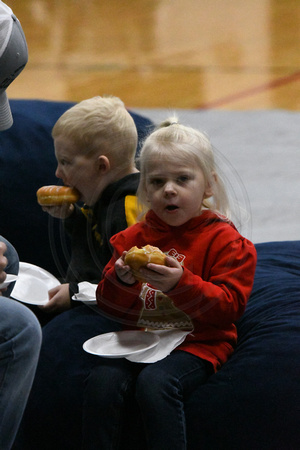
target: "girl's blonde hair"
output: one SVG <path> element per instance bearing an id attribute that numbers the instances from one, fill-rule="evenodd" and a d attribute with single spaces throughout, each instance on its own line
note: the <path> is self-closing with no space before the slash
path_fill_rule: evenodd
<path id="1" fill-rule="evenodd" d="M 137 130 L 133 119 L 126 109 L 124 103 L 117 97 L 111 96 L 103 97 L 97 96 L 92 98 L 79 102 L 65 112 L 57 121 L 52 130 L 52 136 L 54 139 L 61 136 L 68 138 L 78 147 L 83 154 L 90 155 L 98 154 L 101 149 L 101 153 L 106 152 L 112 157 L 117 160 L 121 157 L 123 161 L 134 159 L 138 140 Z"/>
<path id="2" fill-rule="evenodd" d="M 206 183 L 212 188 L 213 196 L 203 200 L 203 207 L 230 218 L 230 212 L 228 196 L 224 184 L 216 166 L 212 144 L 207 136 L 203 133 L 193 128 L 179 124 L 177 117 L 171 117 L 163 122 L 153 133 L 148 136 L 143 145 L 138 162 L 141 174 L 140 182 L 138 190 L 138 197 L 139 201 L 143 207 L 143 213 L 148 208 L 146 196 L 146 179 L 149 162 L 154 160 L 158 161 L 162 157 L 166 157 L 179 163 L 197 166 L 202 170 Z"/>

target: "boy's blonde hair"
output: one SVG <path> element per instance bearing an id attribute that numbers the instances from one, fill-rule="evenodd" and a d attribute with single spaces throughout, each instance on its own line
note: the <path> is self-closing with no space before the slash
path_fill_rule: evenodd
<path id="1" fill-rule="evenodd" d="M 66 111 L 57 121 L 52 130 L 52 137 L 55 138 L 62 136 L 70 139 L 78 148 L 84 154 L 92 156 L 96 154 L 109 154 L 109 157 L 118 162 L 126 163 L 126 160 L 131 161 L 134 159 L 138 140 L 137 130 L 134 121 L 129 113 L 126 109 L 124 103 L 118 97 L 110 96 L 105 97 L 97 96 L 78 103 Z M 120 155 L 122 159 L 120 162 Z"/>
<path id="2" fill-rule="evenodd" d="M 162 123 L 157 130 L 148 136 L 143 145 L 139 159 L 139 164 L 141 175 L 138 191 L 138 197 L 141 204 L 147 207 L 146 190 L 146 184 L 147 170 L 149 162 L 155 160 L 159 161 L 160 157 L 166 157 L 180 164 L 196 166 L 202 170 L 206 182 L 212 188 L 213 196 L 203 200 L 203 206 L 225 216 L 230 218 L 229 203 L 228 198 L 224 184 L 218 171 L 215 162 L 212 144 L 206 135 L 195 129 L 178 123 L 177 117 L 171 117 Z"/>

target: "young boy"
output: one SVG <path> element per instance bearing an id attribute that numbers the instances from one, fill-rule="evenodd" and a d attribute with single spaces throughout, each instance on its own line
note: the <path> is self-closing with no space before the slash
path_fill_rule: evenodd
<path id="1" fill-rule="evenodd" d="M 95 289 L 102 276 L 102 270 L 112 256 L 109 240 L 112 236 L 135 222 L 138 214 L 136 199 L 136 192 L 139 181 L 139 173 L 135 166 L 135 155 L 138 137 L 135 123 L 120 99 L 115 97 L 97 97 L 80 102 L 66 111 L 58 120 L 52 131 L 57 161 L 56 175 L 67 185 L 77 189 L 84 204 L 82 208 L 76 205 L 42 208 L 53 216 L 64 220 L 65 228 L 71 237 L 71 257 L 66 277 L 65 283 L 56 287 L 49 292 L 49 302 L 42 308 L 42 312 L 58 314 L 43 327 L 43 341 L 36 375 L 15 448 L 26 449 L 62 449 L 75 448 L 79 445 L 83 405 L 83 386 L 82 381 L 89 372 L 91 363 L 95 362 L 82 349 L 82 344 L 88 339 L 98 334 L 118 330 L 120 325 L 96 313 L 94 309 L 80 302 L 73 302 L 77 307 L 70 309 L 72 294 L 78 290 L 78 283 L 85 281 L 95 284 Z M 41 322 L 46 318 L 40 318 Z"/>
<path id="2" fill-rule="evenodd" d="M 76 205 L 43 207 L 52 216 L 64 219 L 65 228 L 71 239 L 71 256 L 64 284 L 57 286 L 49 292 L 49 302 L 42 308 L 44 312 L 56 314 L 70 308 L 72 295 L 78 291 L 78 283 L 84 281 L 97 284 L 101 278 L 102 269 L 111 258 L 110 236 L 134 223 L 137 215 L 135 194 L 138 186 L 139 174 L 135 166 L 135 155 L 138 137 L 134 121 L 119 98 L 115 97 L 94 97 L 77 104 L 65 112 L 57 121 L 52 132 L 57 162 L 56 176 L 62 180 L 65 185 L 76 188 L 80 195 L 80 199 L 84 204 L 83 209 Z"/>

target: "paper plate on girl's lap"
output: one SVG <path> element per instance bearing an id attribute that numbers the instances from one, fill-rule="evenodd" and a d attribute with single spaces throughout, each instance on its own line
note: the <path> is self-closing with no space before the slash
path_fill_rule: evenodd
<path id="1" fill-rule="evenodd" d="M 35 265 L 29 263 L 21 262 L 20 261 L 18 278 L 11 294 L 11 297 L 24 303 L 35 305 L 45 305 L 48 301 L 48 291 L 54 287 L 58 286 L 61 283 L 51 273 Z"/>
<path id="2" fill-rule="evenodd" d="M 83 349 L 87 352 L 96 355 L 108 358 L 120 358 L 139 353 L 157 346 L 160 338 L 154 334 L 139 330 L 125 330 L 127 331 L 114 332 L 102 334 L 94 337 L 86 341 L 83 345 Z"/>

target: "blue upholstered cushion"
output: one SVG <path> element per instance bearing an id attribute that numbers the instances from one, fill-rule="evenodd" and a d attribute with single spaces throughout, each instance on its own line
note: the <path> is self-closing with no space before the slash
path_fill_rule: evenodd
<path id="1" fill-rule="evenodd" d="M 219 372 L 213 375 L 207 384 L 196 391 L 187 402 L 187 420 L 190 444 L 189 450 L 209 449 L 258 450 L 295 450 L 300 448 L 300 330 L 300 241 L 295 242 L 270 242 L 256 245 L 258 256 L 258 261 L 253 291 L 244 314 L 237 324 L 239 337 L 237 347 L 232 357 Z"/>

